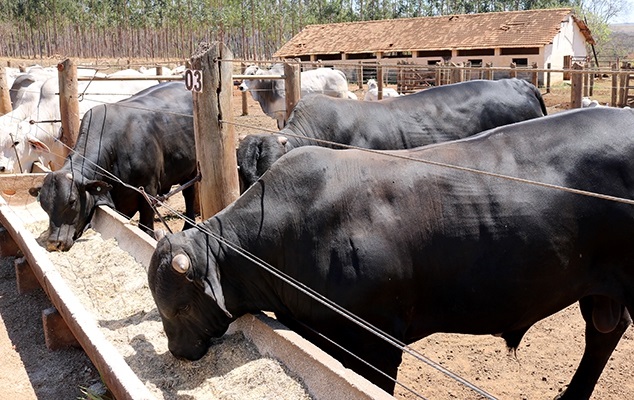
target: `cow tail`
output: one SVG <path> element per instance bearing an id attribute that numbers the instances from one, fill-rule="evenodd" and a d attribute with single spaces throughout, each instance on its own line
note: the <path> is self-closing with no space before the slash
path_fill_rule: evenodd
<path id="1" fill-rule="evenodd" d="M 534 89 L 535 95 L 537 98 L 540 104 L 544 116 L 548 115 L 546 106 L 542 95 L 539 89 L 535 86 L 534 85 Z"/>

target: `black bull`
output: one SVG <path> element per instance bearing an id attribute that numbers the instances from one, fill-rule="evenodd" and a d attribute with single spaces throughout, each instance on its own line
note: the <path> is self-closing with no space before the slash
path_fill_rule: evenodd
<path id="1" fill-rule="evenodd" d="M 50 217 L 47 245 L 49 251 L 67 251 L 82 234 L 97 206 L 107 205 L 130 217 L 139 212 L 140 227 L 149 234 L 153 234 L 154 210 L 141 194 L 133 189 L 142 187 L 148 195 L 155 196 L 168 193 L 173 185 L 186 183 L 196 176 L 196 166 L 192 96 L 182 82 L 169 82 L 153 86 L 117 103 L 100 105 L 92 108 L 82 119 L 80 130 L 74 150 L 67 158 L 62 168 L 47 175 L 41 187 L 30 189 L 31 195 L 39 196 L 42 207 Z M 187 218 L 194 219 L 194 187 L 188 187 L 182 192 L 185 199 Z M 133 187 L 124 186 L 121 181 Z"/>
<path id="2" fill-rule="evenodd" d="M 409 150 L 374 153 L 358 150 L 334 150 L 313 146 L 295 150 L 278 161 L 269 172 L 225 210 L 191 230 L 168 236 L 160 240 L 149 267 L 149 282 L 173 355 L 194 360 L 206 354 L 211 338 L 223 335 L 232 320 L 246 313 L 269 310 L 290 326 L 316 330 L 395 378 L 402 353 L 274 277 L 215 238 L 217 234 L 291 276 L 402 342 L 411 343 L 436 332 L 499 334 L 515 349 L 530 326 L 578 301 L 586 324 L 586 348 L 578 369 L 561 399 L 588 399 L 606 363 L 631 321 L 628 312 L 634 305 L 634 205 L 422 162 L 402 157 L 450 164 L 628 199 L 634 198 L 634 110 L 595 108 L 563 113 L 502 127 L 466 139 Z M 392 393 L 395 384 L 347 355 L 328 349 L 346 365 Z"/>
<path id="3" fill-rule="evenodd" d="M 332 147 L 328 143 L 308 139 L 316 139 L 364 148 L 383 150 L 405 149 L 467 137 L 489 129 L 546 115 L 546 108 L 539 90 L 528 82 L 516 79 L 504 79 L 497 81 L 476 80 L 431 88 L 414 94 L 388 99 L 378 102 L 368 102 L 335 98 L 322 95 L 311 95 L 303 97 L 295 107 L 286 126 L 278 135 L 262 134 L 250 135 L 241 141 L 237 155 L 241 185 L 244 190 L 252 185 L 276 160 L 289 151 L 300 146 L 313 145 Z"/>

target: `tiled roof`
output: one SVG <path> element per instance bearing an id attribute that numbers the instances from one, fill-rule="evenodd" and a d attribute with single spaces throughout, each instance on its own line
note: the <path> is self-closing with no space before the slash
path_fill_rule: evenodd
<path id="1" fill-rule="evenodd" d="M 314 25 L 307 26 L 274 54 L 275 58 L 294 57 L 310 54 L 325 54 L 408 51 L 421 50 L 476 49 L 503 47 L 534 47 L 549 44 L 560 30 L 561 24 L 574 12 L 569 8 L 550 9 L 441 16 Z M 590 32 L 585 23 L 573 16 L 573 18 L 589 43 L 594 43 Z"/>

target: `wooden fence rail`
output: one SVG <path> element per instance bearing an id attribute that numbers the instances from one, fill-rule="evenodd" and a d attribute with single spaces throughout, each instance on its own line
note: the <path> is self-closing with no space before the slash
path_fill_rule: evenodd
<path id="1" fill-rule="evenodd" d="M 231 77 L 235 80 L 250 79 L 284 79 L 288 88 L 295 88 L 287 96 L 287 112 L 290 112 L 299 99 L 300 75 L 295 69 L 308 69 L 316 67 L 330 66 L 347 71 L 355 71 L 352 81 L 356 81 L 361 89 L 364 81 L 364 71 L 372 69 L 376 72 L 372 76 L 377 78 L 379 94 L 390 75 L 389 71 L 397 70 L 397 92 L 410 93 L 432 86 L 455 83 L 472 79 L 496 79 L 501 75 L 507 77 L 521 77 L 550 93 L 552 80 L 551 75 L 556 73 L 571 75 L 571 107 L 580 107 L 582 98 L 593 96 L 595 77 L 611 79 L 610 106 L 617 107 L 631 106 L 634 101 L 634 87 L 630 87 L 630 83 L 634 81 L 634 70 L 631 63 L 613 64 L 610 69 L 601 69 L 586 65 L 576 64 L 569 69 L 538 68 L 535 63 L 530 67 L 518 67 L 512 64 L 507 67 L 495 67 L 491 64 L 476 66 L 452 63 L 432 66 L 416 64 L 392 64 L 380 62 L 373 63 L 361 62 L 331 62 L 327 64 L 319 62 L 303 62 L 295 61 L 286 63 L 287 66 L 296 66 L 283 75 L 254 76 L 235 74 Z M 125 80 L 158 79 L 162 81 L 175 80 L 182 80 L 183 76 L 78 77 L 77 80 Z M 0 68 L 0 115 L 11 110 L 9 91 L 4 74 L 4 68 Z M 242 115 L 248 115 L 247 102 L 243 101 L 242 111 Z M 242 93 L 243 99 L 246 100 L 247 93 Z"/>

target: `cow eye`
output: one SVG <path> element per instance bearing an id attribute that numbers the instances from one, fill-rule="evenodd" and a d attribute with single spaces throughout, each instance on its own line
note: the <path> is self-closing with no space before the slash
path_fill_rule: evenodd
<path id="1" fill-rule="evenodd" d="M 14 141 L 12 145 L 12 147 L 17 147 L 15 146 L 19 145 L 19 141 Z"/>
<path id="2" fill-rule="evenodd" d="M 177 310 L 177 315 L 184 314 L 188 312 L 191 308 L 190 304 L 186 304 L 185 306 L 181 307 Z"/>

